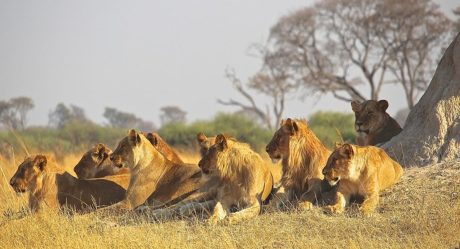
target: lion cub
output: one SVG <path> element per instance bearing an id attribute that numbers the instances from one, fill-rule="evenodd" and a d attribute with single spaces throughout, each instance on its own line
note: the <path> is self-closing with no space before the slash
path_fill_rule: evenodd
<path id="1" fill-rule="evenodd" d="M 373 212 L 377 206 L 379 201 L 379 191 L 386 189 L 393 185 L 395 182 L 399 180 L 403 173 L 402 167 L 396 162 L 389 157 L 383 149 L 372 146 L 368 146 L 362 147 L 349 144 L 343 144 L 334 150 L 328 159 L 327 164 L 323 171 L 326 180 L 333 186 L 338 185 L 336 196 L 335 204 L 324 207 L 325 211 L 333 213 L 342 213 L 349 202 L 351 197 L 359 196 L 365 198 L 359 210 L 366 214 Z"/>
<path id="2" fill-rule="evenodd" d="M 211 216 L 208 220 L 208 223 L 216 223 L 225 219 L 230 223 L 235 223 L 258 215 L 261 210 L 261 205 L 270 195 L 273 188 L 273 177 L 267 165 L 260 156 L 249 147 L 249 145 L 229 139 L 220 133 L 215 139 L 215 143 L 209 148 L 204 157 L 200 160 L 199 165 L 203 173 L 212 175 L 216 174 L 222 184 L 217 191 L 217 203 Z M 232 208 L 236 208 L 240 211 L 233 213 L 229 213 Z"/>

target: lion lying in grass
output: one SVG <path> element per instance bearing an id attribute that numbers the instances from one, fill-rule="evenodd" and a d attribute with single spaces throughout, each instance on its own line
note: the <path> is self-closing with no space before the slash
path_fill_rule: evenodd
<path id="1" fill-rule="evenodd" d="M 322 170 L 326 164 L 330 152 L 309 128 L 305 120 L 293 119 L 288 118 L 287 120 L 281 122 L 281 126 L 275 133 L 272 139 L 266 147 L 266 150 L 273 162 L 282 159 L 282 173 L 281 184 L 286 194 L 285 199 L 280 201 L 291 203 L 298 206 L 303 209 L 308 209 L 312 208 L 313 204 L 321 199 L 322 192 L 329 190 L 322 189 L 322 181 L 323 177 Z"/>
<path id="2" fill-rule="evenodd" d="M 17 171 L 10 180 L 10 184 L 17 193 L 23 193 L 29 190 L 29 207 L 33 213 L 46 210 L 57 210 L 65 206 L 78 212 L 85 212 L 95 208 L 108 206 L 118 202 L 124 199 L 129 179 L 129 176 L 124 175 L 88 180 L 78 179 L 66 172 L 62 173 L 58 173 L 59 169 L 51 163 L 49 164 L 46 156 L 42 155 L 28 156 L 18 167 Z"/>
<path id="3" fill-rule="evenodd" d="M 350 198 L 358 196 L 365 198 L 359 210 L 366 214 L 373 212 L 377 206 L 379 201 L 379 191 L 383 190 L 388 188 L 401 178 L 403 171 L 401 166 L 387 155 L 384 150 L 373 146 L 368 146 L 362 147 L 349 144 L 344 144 L 334 150 L 327 162 L 327 166 L 323 170 L 324 178 L 332 185 L 338 185 L 335 204 L 324 207 L 325 211 L 333 213 L 342 213 L 350 201 Z"/>
<path id="4" fill-rule="evenodd" d="M 217 202 L 214 208 L 213 213 L 208 220 L 209 223 L 216 223 L 225 219 L 230 223 L 234 223 L 256 216 L 260 213 L 262 202 L 268 199 L 273 188 L 273 178 L 268 167 L 261 157 L 249 147 L 250 146 L 227 138 L 221 134 L 215 138 L 215 144 L 211 146 L 204 157 L 200 160 L 199 165 L 204 174 L 218 175 L 221 182 L 216 198 Z M 234 213 L 229 213 L 232 208 L 239 209 Z"/>
<path id="5" fill-rule="evenodd" d="M 169 160 L 153 146 L 151 142 L 143 135 L 138 133 L 134 130 L 130 130 L 127 136 L 120 141 L 117 147 L 109 158 L 116 167 L 125 168 L 129 168 L 131 173 L 130 184 L 127 190 L 127 194 L 124 200 L 113 207 L 114 209 L 125 210 L 131 210 L 142 205 L 146 205 L 155 208 L 171 205 L 176 203 L 186 198 L 196 192 L 203 184 L 201 175 L 201 171 L 198 166 L 189 164 L 176 163 Z"/>

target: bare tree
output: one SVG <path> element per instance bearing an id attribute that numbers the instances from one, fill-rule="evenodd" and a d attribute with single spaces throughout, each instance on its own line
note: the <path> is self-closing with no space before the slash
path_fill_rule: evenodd
<path id="1" fill-rule="evenodd" d="M 448 20 L 430 1 L 422 0 L 397 1 L 393 0 L 378 1 L 374 0 L 324 0 L 311 7 L 304 8 L 280 19 L 277 24 L 273 26 L 270 32 L 270 41 L 275 50 L 281 51 L 290 58 L 289 66 L 297 73 L 293 76 L 302 83 L 309 90 L 320 93 L 331 93 L 338 99 L 345 101 L 371 99 L 379 99 L 379 95 L 383 85 L 388 82 L 399 82 L 408 96 L 413 99 L 425 89 L 433 70 L 428 67 L 433 61 L 435 54 L 429 52 L 440 47 L 442 39 L 434 39 L 434 37 L 444 37 L 449 28 Z M 405 49 L 407 54 L 404 64 L 410 64 L 412 79 L 407 79 L 407 71 L 404 76 L 407 81 L 402 81 L 397 78 L 402 74 L 396 72 L 401 61 L 400 53 Z M 399 40 L 387 38 L 391 32 L 398 36 Z M 413 101 L 408 101 L 409 108 L 413 105 Z M 392 18 L 396 18 L 395 22 L 391 23 Z M 385 30 L 392 27 L 392 32 Z M 414 83 L 413 87 L 407 86 Z M 362 89 L 362 85 L 368 86 Z"/>
<path id="2" fill-rule="evenodd" d="M 457 33 L 459 33 L 460 31 L 460 6 L 457 7 L 457 8 L 453 10 L 453 13 L 456 17 L 456 19 L 454 23 L 455 31 Z"/>
<path id="3" fill-rule="evenodd" d="M 165 106 L 160 109 L 162 113 L 160 115 L 161 124 L 163 125 L 171 123 L 184 123 L 186 122 L 186 118 L 187 112 L 176 106 Z"/>
<path id="4" fill-rule="evenodd" d="M 246 103 L 231 99 L 227 101 L 217 100 L 219 104 L 236 106 L 240 107 L 242 112 L 249 113 L 253 113 L 267 128 L 272 129 L 280 123 L 285 107 L 286 97 L 297 90 L 299 85 L 293 78 L 290 68 L 286 66 L 290 58 L 286 56 L 282 51 L 272 51 L 266 46 L 256 44 L 253 48 L 263 60 L 263 66 L 260 71 L 250 78 L 246 84 L 247 88 L 252 90 L 256 93 L 262 94 L 270 99 L 270 103 L 265 105 L 265 109 L 262 109 L 256 102 L 252 96 L 242 83 L 236 76 L 234 71 L 226 70 L 226 76 L 232 83 L 235 89 L 246 99 Z M 272 113 L 274 117 L 274 125 L 271 117 Z"/>
<path id="5" fill-rule="evenodd" d="M 395 82 L 401 85 L 405 94 L 408 108 L 412 109 L 421 93 L 425 91 L 432 76 L 439 58 L 437 57 L 452 38 L 448 33 L 453 30 L 451 22 L 439 9 L 438 5 L 434 4 L 427 0 L 409 0 L 405 1 L 395 0 L 386 0 L 379 3 L 376 10 L 375 19 L 379 20 L 375 30 L 375 36 L 379 38 L 383 47 L 387 48 L 389 56 L 389 63 L 387 63 L 387 68 L 393 78 L 395 78 Z"/>

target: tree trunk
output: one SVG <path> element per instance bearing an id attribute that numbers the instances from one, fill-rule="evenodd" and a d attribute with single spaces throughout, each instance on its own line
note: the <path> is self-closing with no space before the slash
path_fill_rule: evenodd
<path id="1" fill-rule="evenodd" d="M 391 156 L 405 167 L 419 166 L 423 166 L 434 163 L 456 160 L 460 159 L 460 32 L 454 40 L 446 50 L 426 91 L 418 103 L 412 108 L 402 132 L 382 146 Z"/>

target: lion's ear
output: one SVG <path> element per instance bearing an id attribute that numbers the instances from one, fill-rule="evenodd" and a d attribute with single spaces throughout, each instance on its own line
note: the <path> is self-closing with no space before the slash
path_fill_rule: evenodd
<path id="1" fill-rule="evenodd" d="M 197 134 L 197 139 L 198 143 L 201 143 L 207 140 L 207 137 L 201 132 Z"/>
<path id="2" fill-rule="evenodd" d="M 157 146 L 158 144 L 158 140 L 156 136 L 152 133 L 148 132 L 150 133 L 147 133 L 146 137 L 150 142 L 153 146 Z"/>
<path id="3" fill-rule="evenodd" d="M 226 147 L 227 149 L 227 141 L 226 137 L 222 134 L 218 134 L 220 135 L 217 135 L 215 141 L 215 145 L 216 143 L 220 151 L 223 151 Z"/>
<path id="4" fill-rule="evenodd" d="M 94 147 L 94 149 L 95 153 L 94 153 L 98 158 L 103 159 L 107 158 L 108 155 L 107 148 L 104 144 L 100 143 L 98 144 Z"/>
<path id="5" fill-rule="evenodd" d="M 138 145 L 141 141 L 141 139 L 138 133 L 133 129 L 132 129 L 130 130 L 129 130 L 128 134 L 128 138 L 130 142 L 134 145 Z"/>
<path id="6" fill-rule="evenodd" d="M 35 155 L 34 161 L 34 165 L 38 167 L 40 171 L 43 171 L 45 168 L 47 164 L 47 159 L 45 155 L 37 155 L 36 157 Z"/>
<path id="7" fill-rule="evenodd" d="M 352 158 L 354 154 L 353 148 L 352 145 L 348 144 L 344 144 L 340 147 L 339 151 L 340 149 L 340 154 L 348 158 Z"/>
<path id="8" fill-rule="evenodd" d="M 298 127 L 295 121 L 294 121 L 290 118 L 288 118 L 284 123 L 284 125 L 290 133 L 292 135 L 294 135 L 297 130 L 298 132 Z"/>
<path id="9" fill-rule="evenodd" d="M 355 112 L 359 111 L 361 103 L 359 101 L 355 100 L 354 100 L 352 101 L 351 102 L 351 106 L 353 111 Z"/>
<path id="10" fill-rule="evenodd" d="M 379 101 L 378 102 L 378 106 L 381 111 L 386 111 L 389 105 L 387 100 L 381 100 Z"/>

